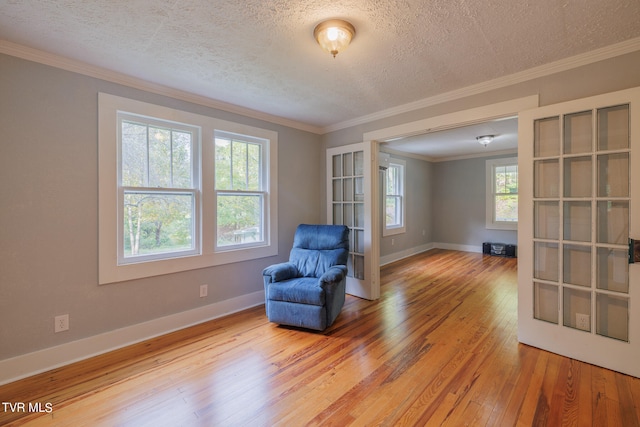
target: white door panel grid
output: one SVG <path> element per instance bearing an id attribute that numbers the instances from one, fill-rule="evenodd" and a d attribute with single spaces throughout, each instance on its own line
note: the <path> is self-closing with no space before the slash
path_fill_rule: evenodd
<path id="1" fill-rule="evenodd" d="M 350 229 L 350 248 L 348 264 L 347 293 L 370 300 L 380 298 L 379 275 L 377 240 L 373 233 L 376 213 L 373 208 L 376 197 L 372 187 L 373 183 L 372 177 L 375 172 L 377 177 L 376 158 L 377 153 L 373 149 L 375 142 L 364 142 L 327 149 L 327 220 L 328 224 L 345 225 Z"/>
<path id="2" fill-rule="evenodd" d="M 640 237 L 640 87 L 627 90 L 524 111 L 519 114 L 519 176 L 518 285 L 518 338 L 520 342 L 640 378 L 640 263 L 633 263 L 631 239 Z"/>

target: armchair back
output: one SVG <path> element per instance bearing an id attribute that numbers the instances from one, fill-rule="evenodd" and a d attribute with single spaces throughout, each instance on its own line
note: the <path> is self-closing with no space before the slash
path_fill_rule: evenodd
<path id="1" fill-rule="evenodd" d="M 293 248 L 290 253 L 289 261 L 297 267 L 298 271 L 299 277 L 321 277 L 324 272 L 329 268 L 335 265 L 347 265 L 349 246 L 349 228 L 343 225 L 316 225 L 300 224 L 297 229 L 294 238 Z"/>

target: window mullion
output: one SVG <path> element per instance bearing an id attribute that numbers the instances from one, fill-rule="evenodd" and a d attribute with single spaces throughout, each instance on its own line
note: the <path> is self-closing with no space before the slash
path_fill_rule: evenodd
<path id="1" fill-rule="evenodd" d="M 245 189 L 249 189 L 249 144 L 246 144 L 245 155 Z"/>
<path id="2" fill-rule="evenodd" d="M 150 184 L 150 141 L 149 137 L 150 133 L 149 129 L 149 125 L 146 125 L 146 133 L 145 137 L 146 141 L 145 164 L 146 173 L 145 174 L 145 180 L 144 184 L 148 187 Z"/>
<path id="3" fill-rule="evenodd" d="M 169 143 L 170 149 L 169 156 L 170 158 L 169 179 L 170 184 L 173 188 L 174 184 L 174 158 L 173 141 L 174 143 L 173 136 L 173 130 L 171 129 L 169 133 L 169 137 L 170 139 Z"/>

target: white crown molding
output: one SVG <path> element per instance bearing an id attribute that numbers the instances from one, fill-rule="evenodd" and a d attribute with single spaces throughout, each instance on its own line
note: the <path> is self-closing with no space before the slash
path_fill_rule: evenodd
<path id="1" fill-rule="evenodd" d="M 317 134 L 322 134 L 322 128 L 254 110 L 187 92 L 134 77 L 121 73 L 60 56 L 47 52 L 17 44 L 0 39 L 0 53 L 65 70 L 129 87 L 216 109 L 236 114 Z"/>
<path id="2" fill-rule="evenodd" d="M 506 150 L 491 151 L 484 153 L 480 153 L 464 155 L 446 157 L 438 158 L 433 159 L 432 162 L 437 163 L 449 161 L 453 161 L 470 159 L 475 158 L 484 158 L 505 155 L 517 155 L 518 151 L 517 149 L 508 149 Z"/>
<path id="3" fill-rule="evenodd" d="M 479 153 L 462 155 L 443 157 L 435 157 L 419 154 L 405 152 L 384 146 L 380 150 L 387 153 L 407 158 L 411 158 L 432 163 L 437 163 L 451 161 L 463 160 L 475 158 L 482 158 L 506 155 L 517 155 L 518 151 L 517 149 L 512 149 L 493 151 L 489 151 L 485 153 Z"/>
<path id="4" fill-rule="evenodd" d="M 605 47 L 499 78 L 430 97 L 324 127 L 320 127 L 272 115 L 157 84 L 113 71 L 17 44 L 0 39 L 0 52 L 12 56 L 93 77 L 130 87 L 221 110 L 309 132 L 320 135 L 413 111 L 435 105 L 498 89 L 608 59 L 640 50 L 640 36 L 626 41 Z"/>
<path id="5" fill-rule="evenodd" d="M 374 113 L 327 126 L 321 129 L 323 134 L 367 123 L 443 103 L 494 90 L 587 65 L 640 50 L 640 37 L 567 58 L 502 77 L 462 88 L 413 102 L 387 109 Z"/>

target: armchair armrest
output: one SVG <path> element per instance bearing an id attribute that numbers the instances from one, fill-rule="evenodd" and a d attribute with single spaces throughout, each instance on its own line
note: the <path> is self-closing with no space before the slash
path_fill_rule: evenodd
<path id="1" fill-rule="evenodd" d="M 326 270 L 324 274 L 320 277 L 319 281 L 323 283 L 329 283 L 340 282 L 346 275 L 347 271 L 347 267 L 343 265 L 335 265 Z"/>
<path id="2" fill-rule="evenodd" d="M 298 276 L 298 271 L 295 265 L 289 262 L 284 262 L 286 263 L 281 263 L 272 265 L 264 269 L 262 273 L 265 278 L 269 278 L 270 283 L 277 282 L 294 278 Z"/>

